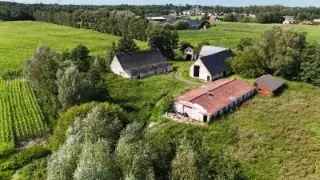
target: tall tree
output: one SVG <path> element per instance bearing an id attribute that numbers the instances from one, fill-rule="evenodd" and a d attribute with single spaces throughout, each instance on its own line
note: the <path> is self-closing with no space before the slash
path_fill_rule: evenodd
<path id="1" fill-rule="evenodd" d="M 175 58 L 175 52 L 174 52 L 178 47 L 179 37 L 177 31 L 173 31 L 168 29 L 169 28 L 158 27 L 154 27 L 151 31 L 149 40 L 149 44 L 150 48 L 156 50 L 160 50 L 161 53 L 168 58 L 173 59 Z"/>
<path id="2" fill-rule="evenodd" d="M 61 70 L 59 70 L 57 74 L 58 94 L 58 98 L 64 110 L 80 102 L 80 98 L 81 78 L 78 68 L 74 65 L 68 67 L 65 71 Z"/>

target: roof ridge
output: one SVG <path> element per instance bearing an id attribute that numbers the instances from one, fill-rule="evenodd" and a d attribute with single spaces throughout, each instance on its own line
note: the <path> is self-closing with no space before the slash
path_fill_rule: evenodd
<path id="1" fill-rule="evenodd" d="M 206 92 L 199 95 L 191 99 L 190 101 L 194 101 L 193 100 L 207 94 L 212 91 L 222 87 L 236 80 L 237 79 L 227 79 L 226 82 L 225 82 L 220 85 L 218 85 L 218 86 L 213 88 L 209 90 L 206 90 Z"/>

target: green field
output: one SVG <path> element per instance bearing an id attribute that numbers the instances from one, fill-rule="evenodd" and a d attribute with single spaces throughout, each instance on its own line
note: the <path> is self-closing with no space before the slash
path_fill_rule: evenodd
<path id="1" fill-rule="evenodd" d="M 0 145 L 0 154 L 2 150 L 3 151 L 9 150 L 14 148 L 17 141 L 21 140 L 25 140 L 29 138 L 38 136 L 44 134 L 47 128 L 42 114 L 40 108 L 37 103 L 34 95 L 29 85 L 26 81 L 22 80 L 18 80 L 8 81 L 0 80 Z"/>
<path id="2" fill-rule="evenodd" d="M 186 126 L 161 119 L 161 111 L 166 98 L 175 97 L 187 89 L 199 85 L 199 82 L 189 78 L 188 73 L 190 62 L 178 61 L 171 61 L 178 71 L 165 75 L 154 76 L 141 80 L 127 80 L 109 73 L 105 75 L 107 89 L 113 100 L 129 112 L 130 120 L 149 120 L 163 122 L 162 126 L 169 126 L 171 135 L 184 133 L 198 139 L 202 139 L 208 149 L 222 149 L 240 162 L 245 174 L 251 179 L 267 180 L 278 179 L 318 179 L 320 175 L 320 89 L 304 83 L 294 82 L 288 82 L 288 88 L 278 97 L 263 97 L 257 96 L 233 113 L 225 116 L 210 125 L 208 129 L 191 126 Z M 96 54 L 104 55 L 106 50 L 117 37 L 86 30 L 82 30 L 44 23 L 28 22 L 0 22 L 0 68 L 5 69 L 12 69 L 21 68 L 24 60 L 30 57 L 39 44 L 46 44 L 58 50 L 70 49 L 80 43 L 86 45 Z M 44 132 L 45 126 L 42 122 L 41 112 L 35 102 L 34 97 L 27 83 L 21 80 L 13 81 L 0 81 L 0 138 L 0 146 L 14 146 L 16 140 L 22 139 Z M 270 29 L 273 25 L 230 23 L 222 23 L 206 31 L 180 31 L 181 40 L 189 41 L 194 44 L 209 40 L 211 44 L 234 48 L 241 38 L 248 37 L 258 38 L 264 30 Z M 318 41 L 320 37 L 319 26 L 305 26 L 295 25 L 287 27 L 300 31 L 308 32 L 308 41 Z"/>
<path id="3" fill-rule="evenodd" d="M 224 23 L 219 23 L 215 26 L 207 30 L 192 30 L 180 31 L 179 35 L 180 35 L 181 40 L 189 42 L 193 44 L 197 44 L 203 42 L 208 42 L 211 44 L 218 46 L 222 46 L 231 48 L 235 48 L 241 38 L 250 37 L 255 39 L 260 37 L 261 34 L 265 31 L 272 28 L 274 26 L 280 26 L 301 32 L 306 32 L 308 41 L 320 41 L 320 36 L 319 29 L 320 31 L 320 26 L 296 25 L 290 25 L 268 24 L 244 23 L 234 23 L 222 22 Z"/>
<path id="4" fill-rule="evenodd" d="M 73 48 L 79 44 L 84 44 L 95 54 L 105 55 L 108 49 L 111 47 L 112 43 L 117 41 L 118 37 L 112 35 L 104 34 L 88 30 L 78 29 L 46 23 L 32 22 L 21 22 L 0 22 L 0 63 L 1 71 L 4 70 L 21 68 L 25 60 L 31 57 L 36 48 L 41 45 L 46 45 L 56 50 L 61 51 Z"/>

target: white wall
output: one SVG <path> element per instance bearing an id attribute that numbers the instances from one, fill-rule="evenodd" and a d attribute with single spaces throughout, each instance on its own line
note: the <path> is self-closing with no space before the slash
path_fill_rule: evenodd
<path id="1" fill-rule="evenodd" d="M 115 56 L 110 66 L 111 71 L 116 74 L 126 78 L 130 78 L 130 77 L 124 70 L 119 62 L 117 57 Z"/>
<path id="2" fill-rule="evenodd" d="M 190 68 L 190 72 L 189 70 L 190 74 L 189 75 L 194 78 L 197 78 L 202 80 L 207 81 L 207 77 L 209 76 L 211 81 L 212 79 L 212 77 L 210 73 L 204 65 L 200 59 L 198 59 Z M 194 74 L 194 66 L 198 66 L 196 65 L 200 66 L 199 75 L 199 77 L 195 77 L 193 76 Z"/>

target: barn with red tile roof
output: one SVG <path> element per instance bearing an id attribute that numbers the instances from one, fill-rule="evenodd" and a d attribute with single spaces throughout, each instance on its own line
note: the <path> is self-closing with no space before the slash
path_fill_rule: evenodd
<path id="1" fill-rule="evenodd" d="M 233 109 L 239 105 L 243 102 L 247 100 L 255 94 L 255 88 L 243 81 L 239 80 L 222 79 L 212 82 L 208 83 L 202 87 L 189 91 L 182 95 L 177 98 L 174 104 L 174 108 L 177 114 L 181 114 L 190 118 L 191 119 L 206 122 L 208 122 L 218 116 Z"/>

